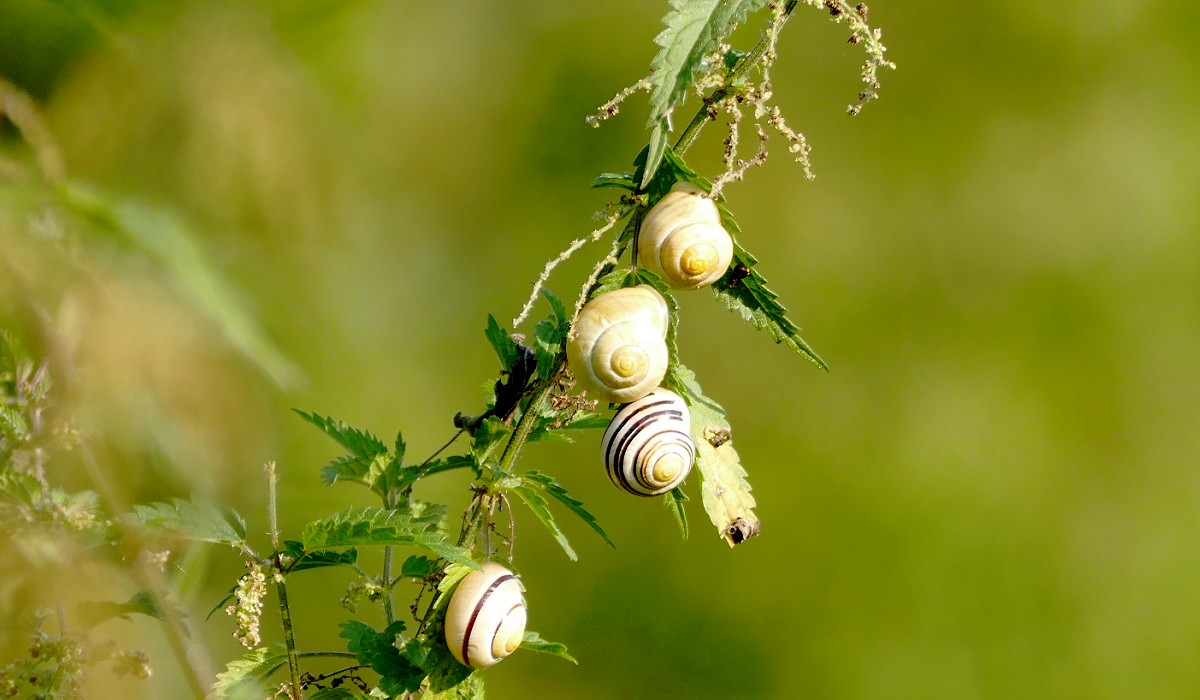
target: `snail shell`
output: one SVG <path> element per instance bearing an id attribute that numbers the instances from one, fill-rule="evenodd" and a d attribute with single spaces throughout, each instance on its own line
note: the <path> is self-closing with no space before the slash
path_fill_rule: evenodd
<path id="1" fill-rule="evenodd" d="M 573 374 L 583 387 L 602 400 L 613 403 L 624 403 L 643 397 L 661 382 L 667 370 L 668 356 L 665 340 L 669 316 L 667 304 L 661 295 L 647 284 L 634 287 L 615 290 L 598 296 L 583 307 L 568 338 L 567 351 L 568 364 Z"/>
<path id="2" fill-rule="evenodd" d="M 687 406 L 682 398 L 667 389 L 656 388 L 650 394 L 621 408 L 614 417 L 602 438 L 602 449 L 608 474 L 613 483 L 629 493 L 645 496 L 659 495 L 681 484 L 691 470 L 695 456 L 695 447 L 690 435 L 690 418 Z"/>
<path id="3" fill-rule="evenodd" d="M 713 283 L 725 273 L 733 259 L 733 245 L 731 237 L 722 225 L 716 203 L 701 190 L 690 183 L 677 183 L 647 214 L 640 229 L 638 241 L 638 255 L 641 266 L 656 272 L 671 288 L 683 290 L 699 288 Z"/>
<path id="4" fill-rule="evenodd" d="M 498 662 L 518 648 L 524 636 L 527 614 L 522 585 L 512 572 L 500 564 L 488 562 L 482 565 L 482 570 L 473 571 L 462 580 L 452 595 L 445 618 L 445 638 L 449 649 L 456 659 L 465 665 L 478 669 L 486 668 Z"/>

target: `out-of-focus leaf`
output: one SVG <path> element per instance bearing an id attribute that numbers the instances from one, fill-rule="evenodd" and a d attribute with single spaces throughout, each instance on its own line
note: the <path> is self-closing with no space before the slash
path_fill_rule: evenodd
<path id="1" fill-rule="evenodd" d="M 212 690 L 211 700 L 261 700 L 269 695 L 272 684 L 268 683 L 269 677 L 288 662 L 285 645 L 278 643 L 252 650 L 227 664 L 224 671 L 217 674 Z"/>
<path id="2" fill-rule="evenodd" d="M 181 499 L 173 499 L 168 503 L 159 502 L 148 505 L 134 505 L 134 518 L 144 526 L 172 531 L 191 539 L 210 542 L 227 544 L 235 546 L 244 542 L 246 537 L 245 525 L 235 513 L 233 519 L 228 518 L 213 506 L 202 505 Z"/>
<path id="3" fill-rule="evenodd" d="M 275 345 L 248 311 L 239 294 L 204 249 L 202 236 L 179 214 L 143 201 L 104 192 L 77 182 L 62 189 L 63 201 L 74 213 L 98 223 L 98 229 L 109 233 L 121 244 L 141 252 L 163 268 L 177 288 L 218 325 L 228 342 L 282 388 L 294 388 L 302 378 L 300 371 Z"/>

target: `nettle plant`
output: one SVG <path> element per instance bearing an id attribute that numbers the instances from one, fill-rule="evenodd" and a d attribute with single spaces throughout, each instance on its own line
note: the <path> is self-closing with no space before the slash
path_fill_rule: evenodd
<path id="1" fill-rule="evenodd" d="M 878 70 L 889 67 L 878 30 L 867 26 L 867 7 L 834 0 L 671 0 L 649 75 L 622 91 L 587 121 L 596 126 L 617 114 L 624 100 L 642 89 L 649 93 L 649 144 L 634 158 L 632 171 L 599 175 L 591 186 L 621 193 L 596 216 L 602 224 L 549 261 L 509 330 L 490 315 L 484 332 L 502 367 L 481 411 L 454 416 L 454 436 L 430 457 L 412 460 L 400 433 L 392 443 L 316 412 L 296 411 L 345 450 L 320 470 L 325 484 L 350 483 L 366 487 L 380 499 L 377 507 L 353 507 L 310 522 L 290 540 L 277 527 L 275 465 L 266 465 L 268 544 L 253 544 L 242 517 L 182 499 L 136 507 L 129 518 L 107 520 L 98 511 L 95 496 L 53 490 L 41 470 L 41 453 L 20 450 L 41 428 L 35 419 L 49 382 L 28 360 L 6 362 L 0 452 L 6 457 L 1 514 L 7 520 L 78 533 L 93 542 L 111 541 L 135 531 L 143 551 L 158 552 L 158 566 L 141 567 L 147 592 L 169 587 L 155 575 L 173 538 L 228 545 L 241 556 L 247 569 L 209 615 L 224 611 L 234 620 L 236 638 L 251 651 L 229 663 L 208 692 L 193 672 L 192 691 L 220 698 L 482 698 L 483 684 L 478 672 L 522 648 L 572 659 L 565 647 L 528 630 L 523 588 L 513 571 L 518 505 L 526 507 L 572 559 L 577 557 L 556 521 L 552 501 L 579 518 L 608 544 L 613 544 L 595 517 L 551 475 L 518 467 L 525 446 L 602 428 L 601 458 L 614 485 L 635 496 L 660 497 L 686 538 L 684 479 L 697 468 L 703 506 L 720 537 L 733 546 L 760 534 L 748 477 L 732 444 L 730 424 L 721 405 L 704 394 L 693 372 L 681 362 L 675 336 L 680 318 L 674 294 L 710 287 L 719 302 L 823 370 L 827 366 L 803 339 L 737 237 L 742 233 L 723 196 L 724 188 L 767 160 L 767 140 L 776 133 L 810 178 L 809 146 L 772 102 L 771 71 L 781 30 L 798 4 L 815 6 L 849 29 L 849 41 L 866 49 L 862 90 L 848 111 L 853 115 L 876 96 Z M 287 588 L 293 576 L 324 567 L 342 567 L 354 576 L 340 602 L 355 617 L 368 605 L 380 605 L 385 622 L 382 629 L 354 618 L 340 624 L 346 650 L 303 650 L 297 646 Z M 39 654 L 0 673 L 1 690 L 23 696 L 72 697 L 91 655 L 86 631 L 69 635 L 60 619 L 60 634 L 38 633 Z M 615 231 L 611 244 L 569 306 L 545 287 L 560 262 Z M 449 519 L 446 505 L 418 500 L 413 491 L 424 478 L 455 470 L 469 479 L 472 498 L 461 518 Z M 146 593 L 93 611 L 96 621 L 137 612 L 161 618 L 174 633 L 170 638 L 181 647 L 182 615 L 157 595 Z M 724 122 L 723 171 L 709 180 L 683 160 L 706 124 Z M 725 39 L 752 15 L 765 24 L 760 39 L 749 51 L 736 50 Z M 265 644 L 260 617 L 272 588 L 282 617 L 280 640 Z M 143 653 L 109 651 L 116 664 L 148 675 Z M 674 136 L 670 117 L 693 97 L 701 103 L 691 120 Z M 382 569 L 368 572 L 358 560 L 363 548 L 382 549 Z M 542 297 L 551 311 L 525 334 L 518 332 Z M 741 155 L 743 120 L 753 122 L 754 155 Z M 322 659 L 344 659 L 341 670 L 319 673 L 305 666 Z M 411 588 L 416 593 L 398 605 L 397 593 Z M 457 442 L 467 449 L 446 457 Z"/>

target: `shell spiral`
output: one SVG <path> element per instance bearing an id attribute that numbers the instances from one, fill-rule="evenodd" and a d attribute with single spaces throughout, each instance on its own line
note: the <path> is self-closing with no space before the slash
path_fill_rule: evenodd
<path id="1" fill-rule="evenodd" d="M 701 190 L 690 183 L 677 183 L 647 214 L 640 229 L 638 241 L 638 255 L 640 264 L 658 274 L 671 288 L 683 290 L 695 289 L 712 284 L 725 273 L 733 259 L 733 240 L 722 225 L 716 203 Z"/>
<path id="2" fill-rule="evenodd" d="M 690 418 L 688 409 L 683 399 L 667 389 L 656 388 L 650 394 L 621 408 L 614 417 L 602 439 L 602 449 L 608 474 L 615 485 L 632 494 L 644 496 L 660 495 L 682 483 L 692 468 L 695 456 L 695 447 L 690 435 Z"/>
<path id="3" fill-rule="evenodd" d="M 478 669 L 486 668 L 498 662 L 517 649 L 523 639 L 527 617 L 523 588 L 515 574 L 500 564 L 487 562 L 478 570 L 467 575 L 452 594 L 445 618 L 445 635 L 447 646 L 456 659 L 465 665 Z"/>
<path id="4" fill-rule="evenodd" d="M 615 290 L 596 297 L 582 308 L 568 338 L 567 351 L 568 364 L 573 374 L 583 387 L 600 399 L 614 403 L 624 403 L 643 397 L 661 382 L 667 370 L 668 354 L 665 340 L 668 322 L 668 307 L 662 296 L 647 284 L 634 287 Z"/>

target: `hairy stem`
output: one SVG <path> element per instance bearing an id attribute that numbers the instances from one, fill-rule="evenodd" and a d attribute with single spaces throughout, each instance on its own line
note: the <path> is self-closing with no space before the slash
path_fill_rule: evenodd
<path id="1" fill-rule="evenodd" d="M 301 691 L 300 674 L 294 634 L 294 628 L 288 600 L 283 566 L 280 560 L 280 538 L 278 525 L 277 492 L 278 477 L 275 462 L 269 462 L 265 465 L 268 485 L 268 517 L 272 544 L 274 549 L 273 558 L 274 571 L 272 573 L 278 596 L 288 662 L 291 688 L 290 695 L 297 700 L 301 699 Z"/>
<path id="2" fill-rule="evenodd" d="M 392 577 L 393 548 L 390 544 L 384 547 L 383 560 L 382 579 L 385 589 L 383 604 L 387 625 L 392 624 L 395 619 L 392 595 L 392 589 L 389 583 Z M 385 504 L 388 510 L 395 510 L 397 503 L 397 494 L 395 489 L 389 489 L 385 500 Z"/>
<path id="3" fill-rule="evenodd" d="M 512 437 L 507 444 L 497 469 L 499 473 L 506 475 L 510 473 L 520 451 L 535 426 L 538 416 L 548 399 L 554 384 L 554 379 L 562 369 L 566 361 L 560 357 L 551 375 L 551 379 L 544 382 L 533 395 L 526 409 L 522 414 Z"/>

